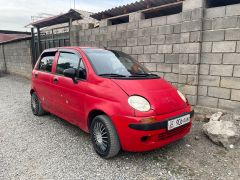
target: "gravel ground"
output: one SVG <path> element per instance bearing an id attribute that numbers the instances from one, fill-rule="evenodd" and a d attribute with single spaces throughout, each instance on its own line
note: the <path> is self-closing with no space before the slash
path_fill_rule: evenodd
<path id="1" fill-rule="evenodd" d="M 30 96 L 29 94 L 30 84 L 28 80 L 8 75 L 0 78 L 0 179 L 100 179 L 240 179 L 240 145 L 238 145 L 232 150 L 226 150 L 211 143 L 203 134 L 201 130 L 202 122 L 194 122 L 192 132 L 183 139 L 171 144 L 164 148 L 149 152 L 141 153 L 135 153 L 121 152 L 116 158 L 109 160 L 103 160 L 96 155 L 91 145 L 89 135 L 83 132 L 78 128 L 52 115 L 48 115 L 41 117 L 36 117 L 32 115 L 30 107 Z M 194 139 L 198 136 L 199 140 Z"/>

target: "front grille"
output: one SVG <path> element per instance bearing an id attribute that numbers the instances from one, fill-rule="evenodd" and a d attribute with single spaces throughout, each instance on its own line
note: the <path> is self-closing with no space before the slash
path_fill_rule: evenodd
<path id="1" fill-rule="evenodd" d="M 162 140 L 178 134 L 185 130 L 190 128 L 191 124 L 189 123 L 185 125 L 184 125 L 172 130 L 168 131 L 167 131 L 164 133 L 158 135 L 158 140 Z"/>

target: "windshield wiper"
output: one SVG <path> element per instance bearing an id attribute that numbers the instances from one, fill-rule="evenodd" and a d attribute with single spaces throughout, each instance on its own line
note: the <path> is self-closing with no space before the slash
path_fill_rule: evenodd
<path id="1" fill-rule="evenodd" d="M 127 77 L 124 75 L 111 73 L 107 73 L 105 74 L 99 74 L 99 76 L 103 76 L 116 77 Z"/>
<path id="2" fill-rule="evenodd" d="M 156 74 L 148 73 L 138 73 L 140 74 L 135 74 L 128 77 L 150 77 L 148 76 L 160 77 Z"/>

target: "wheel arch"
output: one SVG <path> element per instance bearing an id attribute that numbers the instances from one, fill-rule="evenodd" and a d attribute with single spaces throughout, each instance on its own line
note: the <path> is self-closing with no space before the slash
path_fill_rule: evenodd
<path id="1" fill-rule="evenodd" d="M 88 115 L 88 120 L 87 118 L 88 122 L 87 123 L 88 127 L 88 131 L 90 131 L 90 127 L 93 120 L 96 116 L 101 115 L 105 115 L 109 117 L 110 116 L 106 115 L 108 114 L 103 111 L 98 109 L 93 109 L 95 110 L 91 110 Z"/>

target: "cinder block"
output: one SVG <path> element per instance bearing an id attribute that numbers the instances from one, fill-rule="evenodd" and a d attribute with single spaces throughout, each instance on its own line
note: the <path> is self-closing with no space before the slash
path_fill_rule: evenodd
<path id="1" fill-rule="evenodd" d="M 232 17 L 219 18 L 213 19 L 212 24 L 212 28 L 217 30 L 220 29 L 233 28 L 237 27 L 238 18 L 234 16 Z"/>
<path id="2" fill-rule="evenodd" d="M 223 88 L 217 87 L 209 87 L 208 90 L 208 95 L 212 97 L 215 97 L 225 99 L 230 99 L 230 89 Z"/>
<path id="3" fill-rule="evenodd" d="M 150 37 L 142 36 L 144 37 L 138 37 L 138 45 L 150 45 Z"/>
<path id="4" fill-rule="evenodd" d="M 194 21 L 189 21 L 183 22 L 181 28 L 181 32 L 185 32 L 198 31 L 202 29 L 202 22 L 201 20 L 198 20 Z"/>
<path id="5" fill-rule="evenodd" d="M 138 30 L 136 29 L 132 30 L 127 31 L 127 37 L 130 38 L 138 37 Z"/>
<path id="6" fill-rule="evenodd" d="M 157 66 L 157 71 L 160 72 L 165 72 L 163 73 L 167 72 L 171 72 L 172 66 L 171 64 L 158 63 Z"/>
<path id="7" fill-rule="evenodd" d="M 212 42 L 202 42 L 202 50 L 203 54 L 205 52 L 211 52 L 212 50 Z"/>
<path id="8" fill-rule="evenodd" d="M 220 7 L 218 7 L 205 9 L 204 18 L 209 19 L 217 18 L 220 17 L 224 17 L 225 15 L 225 11 L 226 7 L 224 6 Z"/>
<path id="9" fill-rule="evenodd" d="M 180 34 L 172 34 L 170 35 L 166 35 L 166 38 L 165 43 L 167 44 L 171 44 L 180 43 Z"/>
<path id="10" fill-rule="evenodd" d="M 236 66 L 235 65 L 234 70 L 233 76 L 236 77 L 240 77 L 240 66 Z"/>
<path id="11" fill-rule="evenodd" d="M 179 54 L 166 54 L 165 57 L 165 63 L 169 63 L 174 64 L 179 63 Z"/>
<path id="12" fill-rule="evenodd" d="M 229 100 L 219 99 L 219 104 L 218 108 L 224 109 L 227 110 L 237 110 L 237 112 L 240 108 L 240 102 Z"/>
<path id="13" fill-rule="evenodd" d="M 239 65 L 240 63 L 240 54 L 238 53 L 227 53 L 223 55 L 223 64 L 235 64 Z"/>
<path id="14" fill-rule="evenodd" d="M 143 54 L 143 46 L 134 46 L 136 47 L 132 47 L 132 54 Z"/>
<path id="15" fill-rule="evenodd" d="M 205 86 L 198 86 L 198 95 L 201 96 L 207 96 L 207 88 L 209 87 Z"/>
<path id="16" fill-rule="evenodd" d="M 172 45 L 158 45 L 158 53 L 172 53 L 172 47 L 173 49 Z"/>
<path id="17" fill-rule="evenodd" d="M 150 55 L 146 54 L 140 54 L 142 55 L 138 55 L 138 61 L 143 63 L 144 62 L 150 62 Z"/>
<path id="18" fill-rule="evenodd" d="M 128 31 L 129 30 L 136 29 L 138 28 L 138 23 L 140 22 L 137 21 L 133 21 L 135 22 L 129 22 L 127 26 Z"/>
<path id="19" fill-rule="evenodd" d="M 201 63 L 206 64 L 221 64 L 222 62 L 222 53 L 202 53 L 201 56 Z"/>
<path id="20" fill-rule="evenodd" d="M 153 26 L 152 25 L 152 20 L 150 19 L 145 19 L 147 20 L 143 20 L 139 21 L 139 28 L 144 28 Z"/>
<path id="21" fill-rule="evenodd" d="M 151 45 L 147 46 L 144 46 L 144 54 L 152 54 L 157 53 L 157 45 Z"/>
<path id="22" fill-rule="evenodd" d="M 200 51 L 200 43 L 187 43 L 183 44 L 180 44 L 180 53 L 199 53 Z"/>
<path id="23" fill-rule="evenodd" d="M 139 38 L 141 36 L 150 36 L 151 34 L 151 29 L 149 28 L 144 28 L 142 29 L 138 29 L 138 34 Z"/>
<path id="24" fill-rule="evenodd" d="M 224 39 L 224 30 L 218 30 L 216 31 L 204 31 L 203 34 L 203 41 L 223 41 Z"/>
<path id="25" fill-rule="evenodd" d="M 205 20 L 204 18 L 203 23 L 203 30 L 212 30 L 212 21 L 214 20 L 210 19 Z"/>
<path id="26" fill-rule="evenodd" d="M 162 16 L 162 17 L 153 18 L 152 21 L 152 26 L 154 26 L 165 25 L 167 22 L 167 17 L 166 16 Z"/>
<path id="27" fill-rule="evenodd" d="M 176 24 L 180 22 L 181 22 L 181 14 L 175 14 L 167 16 L 167 24 Z"/>
<path id="28" fill-rule="evenodd" d="M 151 57 L 151 62 L 164 62 L 164 54 L 152 54 Z"/>
<path id="29" fill-rule="evenodd" d="M 190 42 L 190 33 L 189 32 L 187 33 L 181 33 L 180 36 L 181 34 L 180 41 L 182 43 L 186 43 Z"/>
<path id="30" fill-rule="evenodd" d="M 128 54 L 132 54 L 132 47 L 123 47 L 122 50 L 124 53 Z"/>
<path id="31" fill-rule="evenodd" d="M 200 31 L 194 31 L 196 32 L 191 32 L 190 35 L 190 42 L 201 42 L 202 40 L 202 32 Z"/>
<path id="32" fill-rule="evenodd" d="M 109 47 L 113 47 L 117 45 L 117 41 L 115 40 L 111 40 L 113 41 L 109 41 L 107 42 L 108 46 Z"/>
<path id="33" fill-rule="evenodd" d="M 199 64 L 200 62 L 200 54 L 189 54 L 189 64 Z"/>
<path id="34" fill-rule="evenodd" d="M 188 54 L 179 54 L 179 64 L 188 64 L 188 58 L 189 58 Z"/>
<path id="35" fill-rule="evenodd" d="M 155 27 L 150 27 L 151 36 L 154 36 L 158 35 L 158 28 L 159 30 L 158 26 L 153 26 Z"/>
<path id="36" fill-rule="evenodd" d="M 173 33 L 173 27 L 175 26 L 170 25 L 166 25 L 164 26 L 159 26 L 158 30 L 158 34 L 169 34 Z"/>
<path id="37" fill-rule="evenodd" d="M 182 74 L 192 74 L 194 75 L 198 74 L 198 65 L 190 65 L 180 64 L 179 67 L 179 73 Z"/>
<path id="38" fill-rule="evenodd" d="M 214 75 L 225 76 L 232 76 L 233 72 L 233 65 L 211 65 L 210 68 L 210 75 Z"/>
<path id="39" fill-rule="evenodd" d="M 127 30 L 127 27 L 128 23 L 124 23 L 122 24 L 118 24 L 117 27 L 117 31 L 123 31 Z"/>
<path id="40" fill-rule="evenodd" d="M 194 106 L 197 105 L 197 96 L 195 95 L 186 95 L 186 97 L 187 97 L 190 104 Z"/>
<path id="41" fill-rule="evenodd" d="M 196 8 L 198 9 L 194 9 L 192 12 L 192 18 L 190 19 L 195 20 L 202 19 L 203 17 L 203 8 Z"/>
<path id="42" fill-rule="evenodd" d="M 199 77 L 199 85 L 208 86 L 216 86 L 218 87 L 220 83 L 220 77 L 218 76 L 201 75 Z"/>
<path id="43" fill-rule="evenodd" d="M 229 16 L 233 16 L 240 15 L 240 4 L 236 4 L 232 5 L 226 6 L 226 15 Z"/>
<path id="44" fill-rule="evenodd" d="M 207 64 L 201 64 L 200 67 L 199 73 L 202 75 L 208 75 L 209 73 L 210 66 Z"/>
<path id="45" fill-rule="evenodd" d="M 236 46 L 236 42 L 234 41 L 222 41 L 220 42 L 213 42 L 212 52 L 235 52 Z"/>
<path id="46" fill-rule="evenodd" d="M 191 19 L 192 11 L 184 11 L 186 12 L 182 12 L 182 21 L 190 21 Z"/>
<path id="47" fill-rule="evenodd" d="M 157 64 L 155 63 L 144 63 L 144 65 L 149 71 L 153 72 L 157 70 Z"/>
<path id="48" fill-rule="evenodd" d="M 179 74 L 178 84 L 179 83 L 183 83 L 184 85 L 187 81 L 187 75 L 183 75 Z"/>
<path id="49" fill-rule="evenodd" d="M 172 67 L 172 72 L 175 73 L 179 73 L 179 64 L 173 64 Z"/>
<path id="50" fill-rule="evenodd" d="M 236 89 L 240 89 L 240 78 L 230 77 L 222 77 L 221 80 L 221 87 L 230 88 Z"/>
<path id="51" fill-rule="evenodd" d="M 187 85 L 185 85 L 179 88 L 179 90 L 185 94 L 192 95 L 197 95 L 197 86 Z"/>
<path id="52" fill-rule="evenodd" d="M 225 40 L 240 40 L 240 29 L 228 29 L 230 30 L 226 30 L 225 36 Z"/>
<path id="53" fill-rule="evenodd" d="M 115 32 L 117 30 L 117 26 L 116 25 L 112 25 L 107 27 L 108 28 L 108 32 Z"/>
<path id="54" fill-rule="evenodd" d="M 170 82 L 178 82 L 178 74 L 171 73 L 167 73 L 164 75 L 164 79 L 165 79 Z"/>
<path id="55" fill-rule="evenodd" d="M 103 27 L 110 26 L 112 24 L 110 20 L 106 19 L 104 19 L 99 22 L 99 27 Z"/>
<path id="56" fill-rule="evenodd" d="M 165 35 L 159 35 L 155 36 L 151 36 L 151 44 L 164 44 L 165 40 Z"/>
<path id="57" fill-rule="evenodd" d="M 240 41 L 237 42 L 237 47 L 236 52 L 240 52 Z"/>
<path id="58" fill-rule="evenodd" d="M 240 101 L 240 90 L 234 90 L 233 88 L 231 95 L 231 99 L 233 100 Z"/>
<path id="59" fill-rule="evenodd" d="M 181 24 L 176 24 L 176 26 L 175 24 L 173 28 L 174 28 L 173 32 L 174 30 L 174 33 L 181 33 Z"/>
<path id="60" fill-rule="evenodd" d="M 202 106 L 212 107 L 216 108 L 218 105 L 218 98 L 209 97 L 205 96 L 199 96 L 198 99 L 198 104 Z"/>
<path id="61" fill-rule="evenodd" d="M 202 0 L 186 0 L 184 1 L 183 2 L 183 11 L 193 10 L 194 9 L 203 7 L 204 3 L 204 1 Z"/>
<path id="62" fill-rule="evenodd" d="M 119 39 L 121 40 L 117 40 L 117 46 L 122 46 L 120 47 L 124 46 L 127 46 L 127 41 L 123 39 Z"/>
<path id="63" fill-rule="evenodd" d="M 137 46 L 137 38 L 128 38 L 127 41 L 127 46 Z"/>

